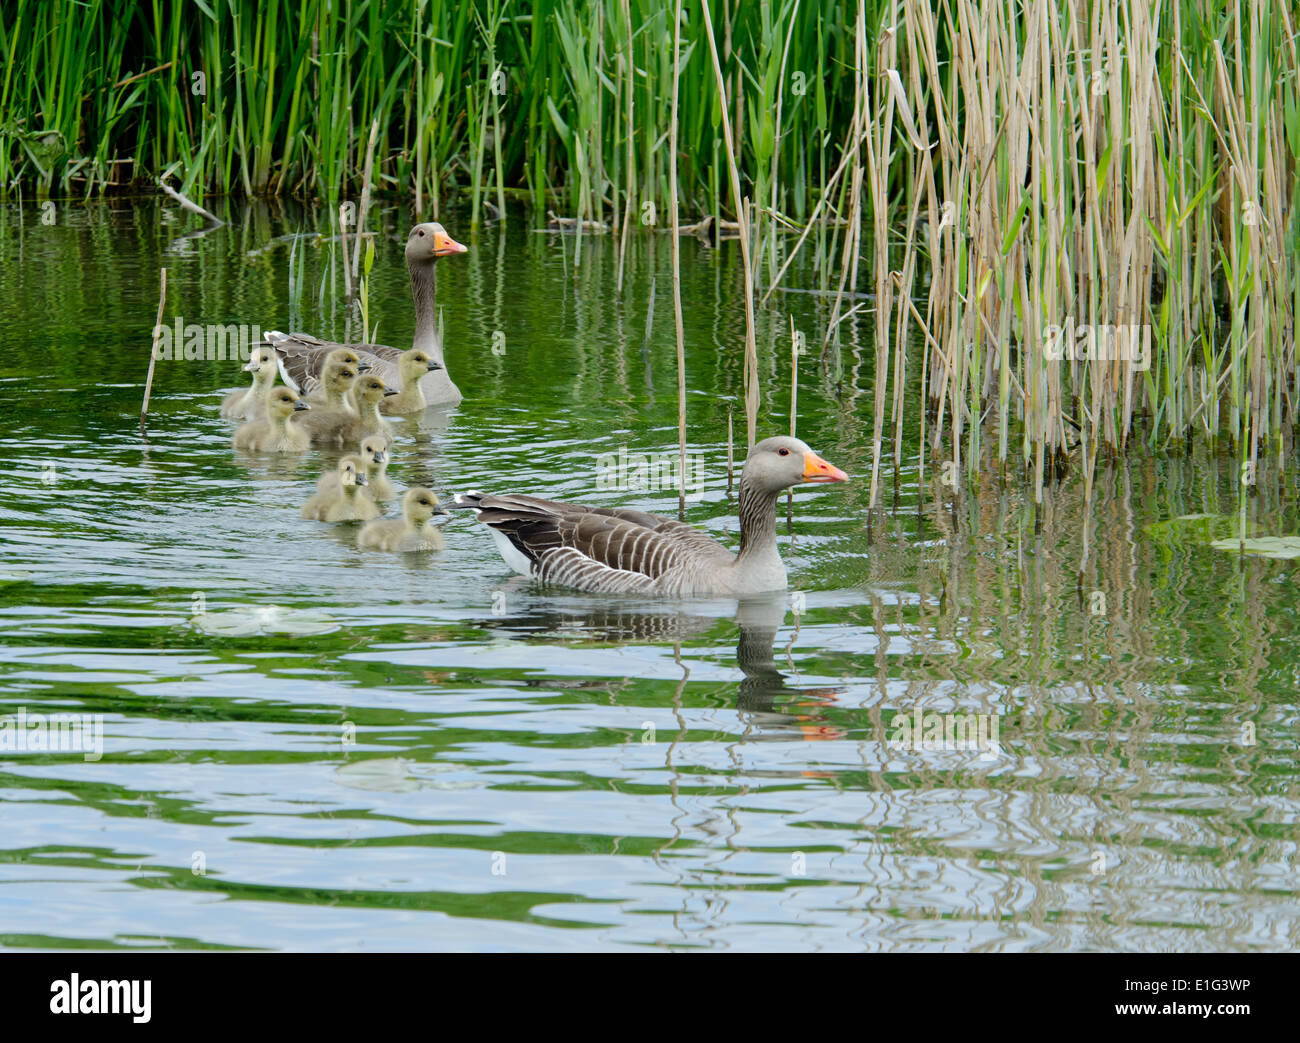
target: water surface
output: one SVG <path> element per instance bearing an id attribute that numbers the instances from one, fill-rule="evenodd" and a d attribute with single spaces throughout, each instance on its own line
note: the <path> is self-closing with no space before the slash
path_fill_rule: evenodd
<path id="1" fill-rule="evenodd" d="M 197 219 L 150 203 L 60 204 L 52 227 L 31 207 L 0 210 L 0 418 L 7 452 L 0 464 L 0 712 L 102 714 L 104 753 L 0 751 L 0 943 L 9 946 L 396 950 L 441 949 L 1197 950 L 1290 948 L 1297 943 L 1297 565 L 1213 551 L 1180 516 L 1237 512 L 1236 462 L 1206 449 L 1101 469 L 1095 503 L 1085 510 L 1077 474 L 1051 490 L 1038 513 L 1016 479 L 987 474 L 955 491 L 920 471 L 915 388 L 898 473 L 886 438 L 883 510 L 868 518 L 875 346 L 869 309 L 847 321 L 837 380 L 816 365 L 829 310 L 817 294 L 777 294 L 760 330 L 763 435 L 788 428 L 790 320 L 809 337 L 798 393 L 800 434 L 855 481 L 795 493 L 793 532 L 779 525 L 792 592 L 750 602 L 635 603 L 538 588 L 508 573 L 487 534 L 464 515 L 448 522 L 446 551 L 421 557 L 360 554 L 352 528 L 303 521 L 298 512 L 330 455 L 258 460 L 233 453 L 219 393 L 243 382 L 237 363 L 159 362 L 145 439 L 137 425 L 161 265 L 169 268 L 167 318 L 345 334 L 342 282 L 328 244 L 273 240 L 318 225 L 313 214 L 234 210 L 229 226 L 196 238 Z M 390 473 L 399 484 L 506 490 L 672 513 L 671 492 L 600 487 L 600 455 L 675 448 L 676 388 L 668 250 L 662 237 L 633 239 L 621 298 L 614 242 L 588 240 L 575 273 L 572 241 L 514 226 L 473 234 L 454 213 L 443 220 L 472 250 L 438 269 L 449 368 L 467 397 L 461 408 L 403 423 Z M 734 541 L 725 465 L 728 406 L 740 417 L 742 323 L 737 251 L 683 241 L 691 446 L 707 475 L 688 520 Z M 413 324 L 400 250 L 411 215 L 385 210 L 369 300 L 382 342 L 408 344 Z M 917 713 L 997 716 L 998 750 L 891 748 L 897 719 Z M 1295 469 L 1273 467 L 1247 506 L 1251 525 L 1279 535 L 1299 531 Z"/>

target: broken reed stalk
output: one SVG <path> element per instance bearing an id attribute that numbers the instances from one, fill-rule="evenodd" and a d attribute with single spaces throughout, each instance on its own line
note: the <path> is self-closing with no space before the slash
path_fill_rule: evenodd
<path id="1" fill-rule="evenodd" d="M 166 293 L 167 269 L 163 267 L 160 271 L 160 297 L 156 320 L 151 339 L 151 347 L 150 358 L 140 420 L 140 429 L 144 431 L 156 361 L 165 303 Z"/>
<path id="2" fill-rule="evenodd" d="M 350 302 L 352 298 L 352 290 L 351 269 L 348 260 L 347 225 L 347 202 L 339 205 L 338 218 L 340 229 L 341 251 L 345 283 L 345 300 Z"/>
<path id="3" fill-rule="evenodd" d="M 745 200 L 742 196 L 731 122 L 728 114 L 727 95 L 707 0 L 701 0 L 705 31 L 711 55 L 716 89 L 721 100 L 720 108 L 733 206 L 737 216 L 745 291 L 746 339 L 745 345 L 744 390 L 748 446 L 752 448 L 756 439 L 756 428 L 759 397 L 757 355 L 753 293 L 753 272 L 748 214 Z"/>
<path id="4" fill-rule="evenodd" d="M 798 380 L 799 342 L 795 329 L 794 318 L 790 315 L 791 349 L 790 402 L 790 416 L 789 433 L 792 438 L 796 437 Z M 787 490 L 787 522 L 790 533 L 793 537 L 793 487 Z"/>
<path id="5" fill-rule="evenodd" d="M 189 199 L 178 191 L 170 187 L 159 178 L 156 182 L 163 192 L 178 202 L 183 208 L 202 216 L 215 226 L 220 226 L 225 223 L 214 214 Z"/>
<path id="6" fill-rule="evenodd" d="M 379 131 L 379 122 L 377 118 L 372 122 L 367 147 L 362 188 L 358 212 L 352 264 L 353 277 L 359 277 L 361 246 L 366 215 L 370 201 L 371 179 L 374 153 Z"/>
<path id="7" fill-rule="evenodd" d="M 617 269 L 617 292 L 622 293 L 626 253 L 635 184 L 634 113 L 634 79 L 635 64 L 632 54 L 631 0 L 622 0 L 627 51 L 621 56 L 622 80 L 624 85 L 626 109 L 625 121 L 626 145 L 626 179 L 624 212 L 622 221 Z M 676 119 L 677 108 L 678 72 L 679 52 L 674 50 L 674 95 L 673 114 Z M 675 214 L 677 205 L 677 194 L 674 181 L 674 187 L 671 192 L 672 206 Z M 674 39 L 679 43 L 680 35 L 679 25 L 675 25 Z M 673 156 L 673 175 L 675 180 L 676 166 L 676 153 L 674 145 Z M 679 23 L 680 19 L 680 3 L 676 8 Z M 678 233 L 674 225 L 674 238 Z"/>
<path id="8" fill-rule="evenodd" d="M 670 120 L 669 205 L 671 228 L 671 258 L 675 327 L 678 404 L 679 466 L 679 519 L 685 521 L 686 443 L 686 389 L 684 343 L 684 326 L 681 296 L 680 273 L 680 239 L 677 182 L 678 162 L 677 158 L 680 49 L 681 0 L 676 0 L 674 11 L 673 56 L 673 71 Z"/>

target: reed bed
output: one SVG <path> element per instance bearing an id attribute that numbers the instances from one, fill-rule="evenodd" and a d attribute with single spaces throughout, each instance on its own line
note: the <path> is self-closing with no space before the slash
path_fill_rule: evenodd
<path id="1" fill-rule="evenodd" d="M 551 208 L 579 222 L 571 258 L 581 265 L 585 230 L 612 225 L 624 258 L 629 234 L 664 228 L 670 211 L 739 233 L 744 260 L 746 406 L 758 401 L 755 325 L 780 328 L 778 288 L 792 270 L 827 301 L 820 356 L 826 380 L 842 382 L 845 331 L 873 337 L 872 505 L 891 449 L 897 476 L 908 427 L 917 430 L 933 461 L 969 478 L 986 465 L 1029 475 L 1037 495 L 1068 463 L 1081 467 L 1090 486 L 1099 455 L 1224 439 L 1250 478 L 1265 453 L 1281 459 L 1298 389 L 1294 318 L 1300 303 L 1300 76 L 1296 16 L 1289 2 L 1229 0 L 873 0 L 684 3 L 675 25 L 672 6 L 641 0 L 257 0 L 242 5 L 208 0 L 15 0 L 0 27 L 0 192 L 85 195 L 170 177 L 187 197 L 296 195 L 336 206 L 365 190 L 412 198 L 421 215 L 463 195 L 474 223 L 505 218 L 508 194 L 526 199 L 538 224 Z M 906 415 L 920 381 L 925 409 Z"/>

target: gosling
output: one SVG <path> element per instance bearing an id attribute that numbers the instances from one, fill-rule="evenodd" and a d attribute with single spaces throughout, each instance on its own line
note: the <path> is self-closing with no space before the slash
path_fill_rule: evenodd
<path id="1" fill-rule="evenodd" d="M 378 520 L 367 523 L 360 532 L 358 542 L 359 549 L 397 552 L 439 550 L 446 546 L 443 537 L 431 520 L 434 516 L 448 513 L 439 508 L 437 497 L 429 489 L 417 486 L 408 490 L 403 497 L 403 518 L 399 520 Z"/>
<path id="2" fill-rule="evenodd" d="M 365 474 L 367 481 L 363 493 L 377 504 L 394 499 L 396 495 L 393 484 L 386 474 L 388 462 L 388 454 L 383 436 L 373 435 L 362 440 L 359 454 L 365 465 Z M 317 481 L 317 491 L 322 492 L 339 488 L 339 476 L 337 471 L 326 471 Z"/>
<path id="3" fill-rule="evenodd" d="M 402 353 L 396 360 L 401 387 L 396 395 L 383 400 L 380 407 L 383 413 L 389 415 L 400 415 L 421 412 L 428 404 L 420 383 L 422 377 L 430 372 L 444 368 L 441 364 L 431 358 L 423 349 L 413 348 Z"/>
<path id="4" fill-rule="evenodd" d="M 221 409 L 221 415 L 226 418 L 239 420 L 254 419 L 262 415 L 266 398 L 274 384 L 278 366 L 275 354 L 270 348 L 259 348 L 252 351 L 249 362 L 242 367 L 244 371 L 253 373 L 251 388 L 241 388 L 229 394 L 224 398 Z"/>
<path id="5" fill-rule="evenodd" d="M 345 433 L 357 416 L 348 396 L 358 375 L 356 369 L 344 362 L 328 367 L 321 389 L 323 393 L 321 400 L 307 398 L 313 407 L 311 412 L 293 419 L 294 424 L 307 430 L 313 443 L 342 447 L 346 442 Z"/>
<path id="6" fill-rule="evenodd" d="M 388 388 L 380 378 L 370 375 L 364 375 L 353 384 L 353 397 L 359 409 L 358 416 L 335 414 L 336 421 L 332 427 L 329 439 L 339 445 L 356 444 L 369 436 L 379 436 L 384 439 L 385 449 L 393 444 L 392 424 L 379 413 L 379 404 L 386 397 L 395 396 L 397 392 Z"/>
<path id="7" fill-rule="evenodd" d="M 303 518 L 327 522 L 369 521 L 379 517 L 381 512 L 377 504 L 362 493 L 368 484 L 363 460 L 355 456 L 349 456 L 342 459 L 333 475 L 337 479 L 331 487 L 318 491 L 307 501 L 302 510 Z"/>
<path id="8" fill-rule="evenodd" d="M 351 395 L 353 381 L 357 375 L 370 369 L 370 365 L 362 363 L 356 353 L 350 348 L 342 347 L 330 351 L 325 357 L 318 377 L 307 377 L 304 381 L 307 401 L 314 406 L 327 406 L 332 411 L 342 411 L 355 415 L 358 411 Z M 340 392 L 335 377 L 346 369 L 352 371 L 352 379 L 347 381 L 347 386 Z"/>
<path id="9" fill-rule="evenodd" d="M 291 389 L 286 387 L 276 387 L 268 394 L 263 418 L 246 422 L 234 433 L 233 442 L 234 448 L 254 452 L 304 452 L 310 447 L 310 436 L 306 430 L 289 422 L 294 414 L 311 408 Z"/>

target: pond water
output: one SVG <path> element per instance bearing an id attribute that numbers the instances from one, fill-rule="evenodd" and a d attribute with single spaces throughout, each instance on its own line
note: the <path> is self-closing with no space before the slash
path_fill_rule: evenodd
<path id="1" fill-rule="evenodd" d="M 194 218 L 146 201 L 105 203 L 0 209 L 0 542 L 0 715 L 70 714 L 102 721 L 102 758 L 75 749 L 0 748 L 0 945 L 23 948 L 455 949 L 1200 950 L 1293 948 L 1298 939 L 1297 564 L 1210 548 L 1239 507 L 1236 461 L 1206 448 L 1101 467 L 1090 508 L 1076 468 L 1035 510 L 1020 481 L 989 474 L 954 488 L 921 473 L 915 377 L 898 473 L 887 437 L 882 509 L 868 519 L 875 347 L 868 308 L 846 321 L 838 383 L 816 364 L 829 307 L 816 293 L 775 293 L 760 327 L 761 436 L 788 430 L 790 320 L 809 338 L 798 390 L 799 435 L 854 480 L 795 492 L 792 531 L 779 522 L 791 592 L 750 602 L 638 603 L 540 588 L 513 576 L 468 514 L 448 520 L 446 550 L 424 556 L 359 553 L 354 528 L 303 521 L 298 512 L 330 455 L 251 459 L 233 452 L 219 392 L 244 383 L 238 362 L 159 361 L 145 439 L 137 427 L 161 265 L 168 268 L 167 319 L 344 334 L 343 288 L 327 243 L 276 239 L 319 226 L 319 216 L 249 207 L 203 237 Z M 471 250 L 438 266 L 449 370 L 466 395 L 462 407 L 402 422 L 390 473 L 398 483 L 508 491 L 673 513 L 674 491 L 610 487 L 601 454 L 675 452 L 677 411 L 669 250 L 664 237 L 634 236 L 620 297 L 614 239 L 586 239 L 576 272 L 573 240 L 512 225 L 471 234 L 462 214 L 443 221 Z M 728 407 L 743 445 L 740 354 L 744 333 L 737 248 L 683 242 L 690 445 L 704 472 L 687 519 L 731 541 L 737 528 L 725 474 Z M 368 299 L 381 342 L 408 344 L 414 323 L 401 252 L 411 215 L 385 210 Z M 1287 536 L 1298 531 L 1296 469 L 1272 464 L 1246 503 L 1251 530 Z"/>

